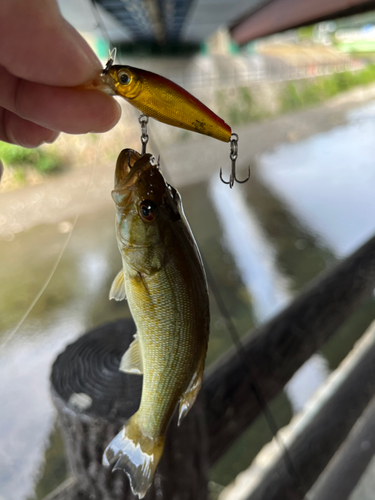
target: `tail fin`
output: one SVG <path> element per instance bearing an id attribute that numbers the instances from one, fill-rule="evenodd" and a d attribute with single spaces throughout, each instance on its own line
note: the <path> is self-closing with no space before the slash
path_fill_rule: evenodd
<path id="1" fill-rule="evenodd" d="M 156 468 L 163 452 L 164 444 L 164 438 L 160 437 L 156 439 L 152 439 L 144 435 L 137 425 L 130 420 L 126 426 L 119 432 L 106 448 L 103 455 L 103 465 L 109 466 L 113 466 L 113 470 L 121 469 L 125 471 L 129 478 L 131 488 L 134 495 L 138 495 L 140 499 L 144 497 L 147 491 L 152 484 Z"/>

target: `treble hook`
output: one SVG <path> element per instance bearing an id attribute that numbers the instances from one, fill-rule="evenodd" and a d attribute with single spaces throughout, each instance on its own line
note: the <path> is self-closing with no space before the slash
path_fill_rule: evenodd
<path id="1" fill-rule="evenodd" d="M 222 168 L 220 168 L 220 179 L 224 184 L 228 184 L 231 189 L 235 182 L 242 184 L 248 181 L 250 177 L 250 167 L 248 167 L 248 177 L 244 180 L 238 180 L 236 176 L 236 161 L 238 157 L 238 143 L 239 139 L 237 133 L 232 133 L 230 139 L 230 154 L 229 156 L 231 160 L 231 171 L 229 181 L 225 181 L 222 176 Z"/>
<path id="2" fill-rule="evenodd" d="M 147 131 L 148 118 L 146 115 L 142 114 L 139 118 L 139 122 L 141 125 L 141 131 L 142 155 L 146 154 L 146 148 L 149 138 Z"/>

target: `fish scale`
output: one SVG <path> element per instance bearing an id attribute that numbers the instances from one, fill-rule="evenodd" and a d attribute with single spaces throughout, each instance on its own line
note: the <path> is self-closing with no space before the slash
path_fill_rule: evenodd
<path id="1" fill-rule="evenodd" d="M 192 334 L 192 330 L 195 325 L 191 323 L 192 317 L 189 313 L 193 308 L 193 302 L 183 285 L 183 280 L 173 268 L 173 266 L 166 266 L 165 271 L 145 280 L 149 294 L 145 293 L 144 290 L 136 291 L 138 287 L 132 292 L 128 293 L 129 304 L 138 329 L 142 331 L 141 343 L 144 354 L 144 364 L 148 367 L 144 374 L 144 388 L 138 421 L 139 423 L 142 415 L 142 420 L 148 433 L 160 435 L 164 433 L 181 392 L 186 386 L 185 371 L 190 371 L 188 361 L 192 358 L 193 350 L 188 341 Z M 157 373 L 157 368 L 160 364 L 164 366 L 168 365 L 172 373 L 177 374 L 177 378 L 166 377 L 160 378 Z M 155 344 L 155 329 L 165 333 L 161 340 L 164 349 Z M 176 310 L 182 318 L 180 328 L 175 314 Z M 174 345 L 178 342 L 178 350 L 176 356 Z M 155 305 L 155 298 L 160 298 L 160 304 Z M 149 420 L 150 415 L 154 417 L 152 425 Z M 165 415 L 162 421 L 160 415 Z M 166 414 L 166 409 L 170 410 Z"/>

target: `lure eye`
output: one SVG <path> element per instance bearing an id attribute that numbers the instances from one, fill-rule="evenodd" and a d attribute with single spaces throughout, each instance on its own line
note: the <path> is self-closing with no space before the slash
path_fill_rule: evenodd
<path id="1" fill-rule="evenodd" d="M 153 201 L 149 200 L 145 200 L 140 203 L 140 214 L 143 219 L 149 222 L 150 222 L 154 221 L 157 215 L 157 207 Z"/>
<path id="2" fill-rule="evenodd" d="M 130 76 L 126 73 L 125 72 L 119 75 L 119 81 L 121 85 L 128 85 L 130 82 Z"/>

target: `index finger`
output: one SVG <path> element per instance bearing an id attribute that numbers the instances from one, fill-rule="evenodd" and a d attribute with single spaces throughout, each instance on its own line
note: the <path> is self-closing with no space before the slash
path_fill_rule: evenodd
<path id="1" fill-rule="evenodd" d="M 0 1 L 0 45 L 2 49 L 0 53 L 0 65 L 4 66 L 13 74 L 26 80 L 47 84 L 61 86 L 73 86 L 81 84 L 93 78 L 101 66 L 99 61 L 87 43 L 81 36 L 61 15 L 55 0 L 13 0 L 9 1 Z"/>

